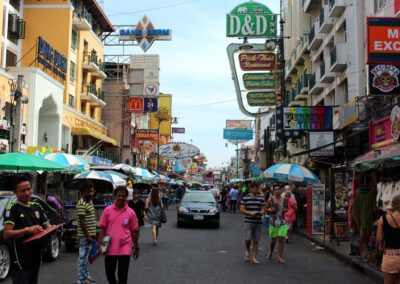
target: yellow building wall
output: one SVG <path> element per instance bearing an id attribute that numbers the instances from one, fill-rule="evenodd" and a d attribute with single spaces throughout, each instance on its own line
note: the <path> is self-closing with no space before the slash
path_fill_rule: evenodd
<path id="1" fill-rule="evenodd" d="M 26 35 L 23 41 L 21 66 L 29 66 L 35 59 L 37 48 L 36 49 L 38 37 L 40 36 L 56 50 L 67 58 L 68 68 L 67 66 L 66 80 L 62 81 L 59 77 L 55 76 L 56 79 L 65 84 L 64 97 L 63 103 L 68 105 L 69 81 L 69 72 L 70 68 L 69 60 L 69 56 L 71 41 L 72 15 L 72 9 L 68 8 L 47 8 L 39 9 L 25 8 L 23 12 L 26 23 Z M 46 3 L 51 1 L 40 1 L 44 4 Z M 48 71 L 46 72 L 53 76 L 52 72 Z M 36 65 L 42 69 L 42 65 Z M 26 1 L 25 4 L 29 4 Z"/>
<path id="2" fill-rule="evenodd" d="M 68 1 L 62 0 L 41 0 L 39 4 L 43 5 L 54 4 L 68 4 Z M 37 4 L 38 4 L 38 1 L 36 0 L 24 0 L 24 5 Z"/>
<path id="3" fill-rule="evenodd" d="M 4 16 L 3 18 L 4 14 L 4 0 L 0 0 L 0 36 L 2 36 L 3 32 L 3 20 Z"/>

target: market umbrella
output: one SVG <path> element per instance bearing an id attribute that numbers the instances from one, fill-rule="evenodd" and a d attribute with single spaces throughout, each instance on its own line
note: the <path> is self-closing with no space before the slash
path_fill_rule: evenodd
<path id="1" fill-rule="evenodd" d="M 172 181 L 170 180 L 172 179 L 167 176 L 160 174 L 158 174 L 154 176 L 154 181 L 156 182 L 165 183 L 169 183 L 167 182 Z"/>
<path id="2" fill-rule="evenodd" d="M 103 172 L 111 175 L 115 175 L 125 180 L 127 177 L 128 179 L 128 176 L 116 171 L 112 170 L 104 170 Z"/>
<path id="3" fill-rule="evenodd" d="M 92 170 L 79 174 L 75 175 L 74 179 L 86 179 L 101 180 L 105 180 L 110 182 L 114 184 L 113 181 L 112 177 L 108 174 L 101 171 L 96 171 Z"/>
<path id="4" fill-rule="evenodd" d="M 33 153 L 32 154 L 33 156 L 42 157 L 44 157 L 44 153 L 43 155 L 39 150 L 37 150 Z"/>
<path id="5" fill-rule="evenodd" d="M 231 179 L 230 182 L 231 183 L 243 182 L 244 180 L 243 179 L 233 178 L 235 179 Z"/>
<path id="6" fill-rule="evenodd" d="M 154 176 L 155 175 L 151 174 L 148 170 L 142 168 L 136 167 L 132 167 L 134 171 L 135 172 L 133 176 L 140 179 L 145 180 L 153 180 Z"/>
<path id="7" fill-rule="evenodd" d="M 126 164 L 118 164 L 116 165 L 111 169 L 115 170 L 119 170 L 125 173 L 126 174 L 130 175 L 134 175 L 135 173 L 134 168 Z"/>
<path id="8" fill-rule="evenodd" d="M 310 183 L 315 183 L 319 181 L 318 177 L 314 173 L 308 169 L 302 166 L 294 164 L 277 164 L 273 166 L 264 171 L 264 177 L 268 178 L 272 178 L 280 180 L 299 182 Z"/>
<path id="9" fill-rule="evenodd" d="M 0 155 L 0 170 L 21 170 L 44 171 L 60 171 L 65 170 L 65 167 L 51 161 L 45 159 L 41 157 L 34 156 L 30 154 L 16 152 L 10 153 Z"/>
<path id="10" fill-rule="evenodd" d="M 68 169 L 73 171 L 80 170 L 88 170 L 90 166 L 88 163 L 81 158 L 75 155 L 63 153 L 52 153 L 44 156 L 45 159 L 52 161 L 66 167 Z"/>
<path id="11" fill-rule="evenodd" d="M 126 186 L 127 184 L 126 180 L 115 174 L 111 173 L 106 173 L 109 174 L 111 176 L 113 184 L 116 186 Z"/>

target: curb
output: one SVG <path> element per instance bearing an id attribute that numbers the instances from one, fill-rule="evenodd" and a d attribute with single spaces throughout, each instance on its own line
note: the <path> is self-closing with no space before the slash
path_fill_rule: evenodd
<path id="1" fill-rule="evenodd" d="M 381 271 L 367 264 L 362 261 L 343 252 L 336 250 L 334 246 L 328 243 L 325 243 L 325 248 L 327 252 L 328 252 L 343 262 L 349 265 L 363 273 L 368 277 L 380 283 L 383 283 L 383 275 Z M 322 247 L 323 247 L 323 241 L 316 239 L 309 235 L 305 233 L 300 231 L 296 231 L 295 233 L 313 242 Z"/>

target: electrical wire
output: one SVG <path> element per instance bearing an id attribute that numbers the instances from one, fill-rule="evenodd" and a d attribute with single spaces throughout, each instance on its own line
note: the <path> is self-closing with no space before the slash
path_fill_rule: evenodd
<path id="1" fill-rule="evenodd" d="M 192 0 L 190 1 L 186 1 L 182 2 L 172 3 L 157 7 L 145 9 L 128 11 L 115 13 L 107 16 L 111 17 L 123 15 L 136 14 L 145 12 L 150 11 L 158 10 L 168 8 L 173 7 L 190 4 L 193 3 L 201 1 L 199 0 Z"/>
<path id="2" fill-rule="evenodd" d="M 234 102 L 237 100 L 225 100 L 227 101 L 222 101 L 206 104 L 200 105 L 186 106 L 188 107 L 173 108 L 176 109 L 185 109 L 201 107 L 214 105 L 221 104 L 222 104 Z"/>

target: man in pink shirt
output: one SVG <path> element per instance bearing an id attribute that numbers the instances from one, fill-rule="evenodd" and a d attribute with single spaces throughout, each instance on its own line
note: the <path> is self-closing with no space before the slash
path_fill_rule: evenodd
<path id="1" fill-rule="evenodd" d="M 104 210 L 100 220 L 100 227 L 101 227 L 98 239 L 98 243 L 101 244 L 105 235 L 111 235 L 111 240 L 106 252 L 104 252 L 105 258 L 105 267 L 107 279 L 110 284 L 126 284 L 127 282 L 129 265 L 131 254 L 136 260 L 139 256 L 139 250 L 137 233 L 139 229 L 137 217 L 133 210 L 127 206 L 126 202 L 128 195 L 128 191 L 126 187 L 119 186 L 114 190 L 115 203 Z M 115 275 L 117 264 L 118 264 L 118 282 Z M 102 248 L 99 244 L 99 253 L 103 254 Z M 132 252 L 132 242 L 134 246 L 133 255 Z"/>

